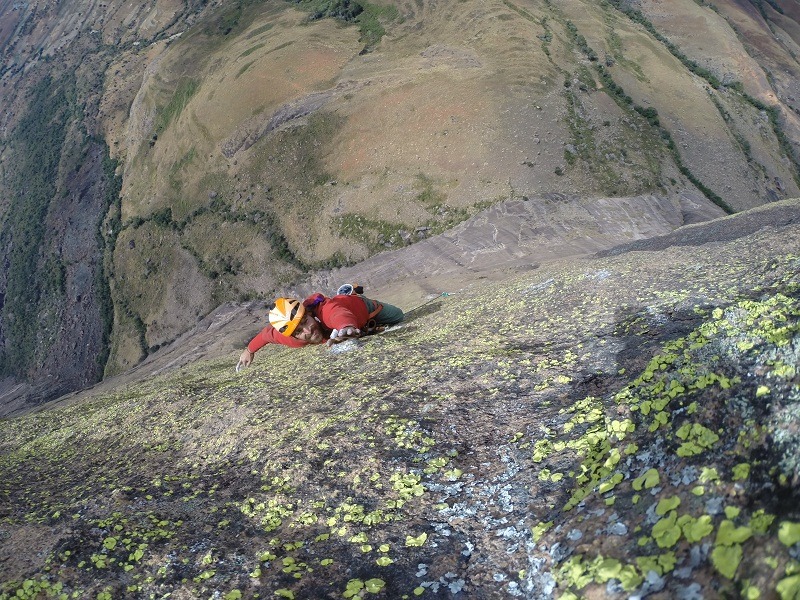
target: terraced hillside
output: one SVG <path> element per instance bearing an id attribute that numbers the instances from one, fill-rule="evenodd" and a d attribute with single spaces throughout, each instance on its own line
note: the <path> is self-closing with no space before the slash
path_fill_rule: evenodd
<path id="1" fill-rule="evenodd" d="M 182 334 L 223 301 L 267 297 L 319 270 L 340 267 L 436 234 L 501 201 L 540 198 L 658 197 L 677 207 L 673 223 L 682 224 L 685 199 L 704 204 L 697 214 L 739 211 L 798 194 L 797 13 L 796 3 L 694 3 L 544 1 L 298 2 L 271 1 L 192 5 L 167 2 L 131 9 L 122 4 L 26 5 L 4 11 L 3 123 L 4 255 L 2 332 L 7 389 L 25 379 L 37 388 L 14 387 L 8 394 L 54 395 L 128 369 Z M 47 97 L 60 101 L 46 114 L 40 108 Z"/>

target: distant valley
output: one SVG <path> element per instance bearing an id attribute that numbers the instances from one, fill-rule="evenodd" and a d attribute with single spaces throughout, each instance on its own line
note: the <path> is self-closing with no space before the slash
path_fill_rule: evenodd
<path id="1" fill-rule="evenodd" d="M 795 2 L 622 2 L 476 1 L 355 3 L 348 0 L 287 2 L 278 1 L 221 3 L 159 1 L 142 6 L 117 2 L 3 3 L 0 7 L 2 97 L 0 169 L 3 265 L 0 277 L 3 401 L 43 401 L 127 371 L 175 340 L 222 303 L 261 299 L 303 285 L 304 280 L 437 235 L 501 202 L 570 199 L 589 206 L 607 198 L 656 198 L 675 209 L 666 221 L 675 226 L 798 196 L 800 6 Z M 651 204 L 634 200 L 625 207 L 624 219 L 647 220 Z"/>

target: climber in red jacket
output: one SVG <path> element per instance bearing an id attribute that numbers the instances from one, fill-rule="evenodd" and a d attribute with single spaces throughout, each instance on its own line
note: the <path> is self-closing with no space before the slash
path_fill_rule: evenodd
<path id="1" fill-rule="evenodd" d="M 318 344 L 326 342 L 330 345 L 347 339 L 360 337 L 377 327 L 399 323 L 404 317 L 403 311 L 397 307 L 376 301 L 359 294 L 339 294 L 330 298 L 317 293 L 303 301 L 287 298 L 278 298 L 269 313 L 270 324 L 260 331 L 250 342 L 239 358 L 239 366 L 250 366 L 256 352 L 268 343 L 278 343 L 296 348 L 311 344 Z"/>

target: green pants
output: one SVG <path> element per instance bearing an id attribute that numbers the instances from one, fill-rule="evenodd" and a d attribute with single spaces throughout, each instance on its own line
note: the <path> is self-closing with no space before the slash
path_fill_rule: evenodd
<path id="1" fill-rule="evenodd" d="M 376 310 L 378 304 L 382 305 L 382 309 L 374 318 L 378 325 L 393 325 L 401 322 L 404 317 L 403 311 L 399 308 L 390 304 L 384 303 L 380 301 L 367 298 L 365 296 L 361 296 L 365 303 L 369 312 L 371 313 Z"/>

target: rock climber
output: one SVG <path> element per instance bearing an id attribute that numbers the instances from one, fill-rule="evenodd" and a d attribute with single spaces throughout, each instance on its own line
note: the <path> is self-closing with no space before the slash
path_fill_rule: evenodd
<path id="1" fill-rule="evenodd" d="M 363 291 L 362 287 L 348 284 L 340 287 L 337 295 L 329 298 L 318 292 L 301 301 L 290 298 L 278 298 L 269 312 L 269 324 L 252 339 L 242 353 L 237 368 L 250 365 L 256 352 L 268 343 L 278 343 L 296 348 L 311 344 L 326 343 L 330 345 L 352 338 L 357 338 L 374 332 L 385 326 L 400 323 L 404 317 L 403 311 L 397 307 L 368 298 L 359 292 Z"/>

